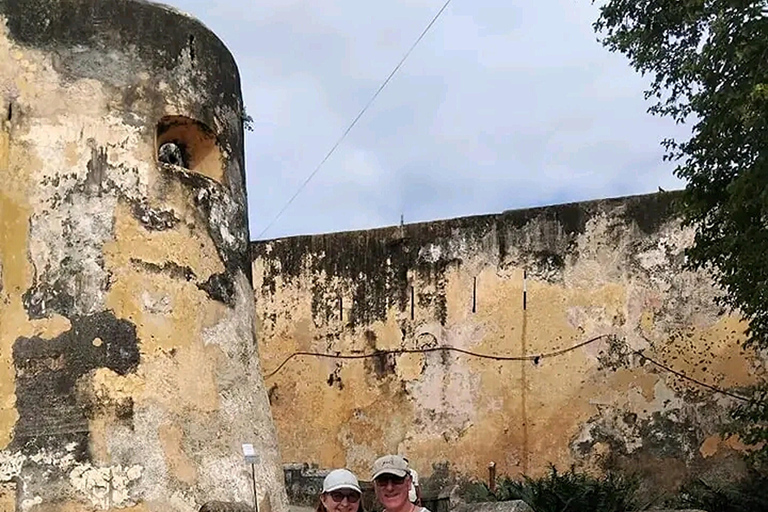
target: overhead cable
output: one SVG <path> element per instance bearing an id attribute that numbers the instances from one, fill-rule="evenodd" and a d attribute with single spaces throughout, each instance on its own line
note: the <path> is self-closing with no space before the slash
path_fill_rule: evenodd
<path id="1" fill-rule="evenodd" d="M 304 181 L 271 221 L 256 237 L 258 241 L 277 221 L 314 177 L 342 142 L 386 86 L 391 80 L 415 48 L 449 5 L 452 0 L 446 0 L 443 6 L 432 19 L 402 58 L 366 104 L 360 111 L 341 136 L 331 148 L 320 162 Z"/>

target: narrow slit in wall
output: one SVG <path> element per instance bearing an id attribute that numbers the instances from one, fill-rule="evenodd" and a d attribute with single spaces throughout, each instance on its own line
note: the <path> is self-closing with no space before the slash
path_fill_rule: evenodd
<path id="1" fill-rule="evenodd" d="M 523 311 L 527 310 L 527 272 L 528 271 L 524 270 L 523 277 Z"/>
<path id="2" fill-rule="evenodd" d="M 190 61 L 194 64 L 196 57 L 195 48 L 195 44 L 194 46 L 195 39 L 194 35 L 190 35 L 188 40 L 189 42 Z"/>

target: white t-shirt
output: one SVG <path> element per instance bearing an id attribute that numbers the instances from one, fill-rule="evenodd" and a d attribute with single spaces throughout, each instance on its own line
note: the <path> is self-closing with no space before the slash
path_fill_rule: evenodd
<path id="1" fill-rule="evenodd" d="M 411 485 L 409 491 L 409 500 L 414 504 L 417 500 L 417 495 L 415 487 L 419 485 L 418 478 L 418 474 L 415 469 L 409 468 L 410 473 L 412 480 Z"/>

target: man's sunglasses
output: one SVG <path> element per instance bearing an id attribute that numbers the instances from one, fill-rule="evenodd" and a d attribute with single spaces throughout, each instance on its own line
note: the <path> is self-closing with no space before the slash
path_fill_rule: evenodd
<path id="1" fill-rule="evenodd" d="M 385 474 L 380 476 L 375 479 L 376 484 L 383 487 L 390 483 L 393 485 L 402 485 L 405 481 L 406 477 L 401 477 L 389 474 Z"/>
<path id="2" fill-rule="evenodd" d="M 336 503 L 340 503 L 346 498 L 349 503 L 357 503 L 360 499 L 360 494 L 353 491 L 351 492 L 333 491 L 329 493 L 332 499 Z"/>

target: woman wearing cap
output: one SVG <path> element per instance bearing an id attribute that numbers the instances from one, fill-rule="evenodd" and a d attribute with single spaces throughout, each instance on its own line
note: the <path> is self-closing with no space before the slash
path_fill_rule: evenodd
<path id="1" fill-rule="evenodd" d="M 318 505 L 315 512 L 364 512 L 361 500 L 362 494 L 357 477 L 351 472 L 345 469 L 337 469 L 330 472 L 325 478 L 323 482 L 323 488 Z"/>
<path id="2" fill-rule="evenodd" d="M 372 474 L 376 496 L 386 512 L 429 512 L 426 508 L 418 506 L 409 500 L 409 492 L 412 480 L 408 468 L 408 464 L 403 457 L 396 455 L 388 455 L 378 459 L 374 462 Z"/>

